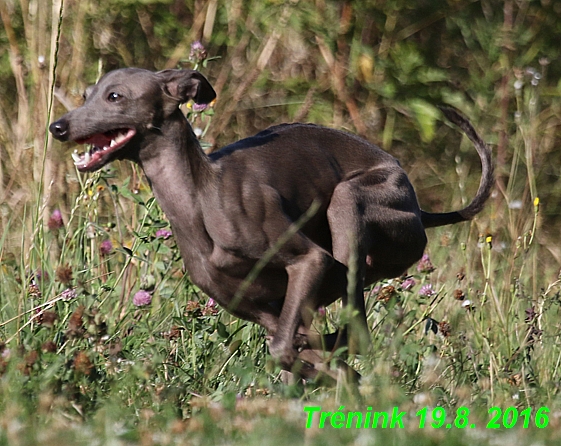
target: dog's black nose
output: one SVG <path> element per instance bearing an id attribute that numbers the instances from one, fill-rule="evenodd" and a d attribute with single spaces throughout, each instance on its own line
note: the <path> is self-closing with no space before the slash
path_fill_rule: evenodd
<path id="1" fill-rule="evenodd" d="M 60 120 L 53 123 L 49 126 L 49 130 L 53 135 L 56 139 L 62 140 L 66 140 L 68 132 L 68 122 L 64 120 Z"/>

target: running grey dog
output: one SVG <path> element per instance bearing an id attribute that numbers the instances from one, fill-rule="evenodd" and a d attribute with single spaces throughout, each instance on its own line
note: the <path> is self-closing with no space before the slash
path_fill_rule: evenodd
<path id="1" fill-rule="evenodd" d="M 428 213 L 420 209 L 413 187 L 397 160 L 378 147 L 354 135 L 312 124 L 284 124 L 272 127 L 208 155 L 204 153 L 179 105 L 190 100 L 202 104 L 209 104 L 216 96 L 213 88 L 201 73 L 191 70 L 168 70 L 156 72 L 133 68 L 111 71 L 86 92 L 84 105 L 68 113 L 49 127 L 56 139 L 89 145 L 83 154 L 74 154 L 76 167 L 83 172 L 95 171 L 115 159 L 129 159 L 141 166 L 161 207 L 169 219 L 183 259 L 192 281 L 233 315 L 265 327 L 270 337 L 270 353 L 287 371 L 298 365 L 300 376 L 311 378 L 317 375 L 320 365 L 297 357 L 309 346 L 312 336 L 309 330 L 315 310 L 340 298 L 350 300 L 358 312 L 357 324 L 366 327 L 363 287 L 381 279 L 399 276 L 421 258 L 427 241 L 424 229 L 469 220 L 481 211 L 493 185 L 493 167 L 490 151 L 468 121 L 452 108 L 442 109 L 447 118 L 461 128 L 474 144 L 482 163 L 482 176 L 479 188 L 472 202 L 462 210 L 446 213 Z M 259 274 L 250 281 L 245 280 L 258 264 Z M 350 294 L 347 289 L 349 276 L 355 285 Z M 322 341 L 329 349 L 333 339 L 328 336 Z M 258 263 L 267 254 L 268 262 Z"/>

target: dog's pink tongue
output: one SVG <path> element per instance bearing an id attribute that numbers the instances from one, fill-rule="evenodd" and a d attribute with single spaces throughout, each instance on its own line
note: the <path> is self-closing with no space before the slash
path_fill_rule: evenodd
<path id="1" fill-rule="evenodd" d="M 102 148 L 103 147 L 109 146 L 112 140 L 103 134 L 96 134 L 86 139 L 79 140 L 75 141 L 81 144 L 90 144 L 94 146 Z"/>

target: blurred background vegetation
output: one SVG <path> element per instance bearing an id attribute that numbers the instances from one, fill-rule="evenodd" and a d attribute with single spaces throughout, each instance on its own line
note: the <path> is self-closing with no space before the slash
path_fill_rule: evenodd
<path id="1" fill-rule="evenodd" d="M 435 105 L 448 103 L 462 110 L 492 147 L 497 164 L 497 186 L 486 210 L 473 223 L 430 230 L 428 251 L 437 270 L 411 269 L 418 288 L 406 290 L 400 281 L 387 281 L 369 291 L 369 315 L 374 348 L 355 364 L 364 376 L 359 392 L 369 405 L 400 404 L 467 406 L 559 407 L 561 349 L 559 345 L 561 192 L 559 151 L 561 112 L 561 3 L 555 1 L 495 0 L 345 1 L 311 0 L 0 0 L 0 393 L 0 443 L 14 444 L 25 426 L 35 425 L 20 414 L 38 415 L 45 436 L 52 422 L 60 428 L 78 426 L 70 438 L 88 439 L 94 431 L 107 442 L 118 440 L 169 445 L 175 437 L 203 444 L 222 435 L 238 439 L 250 431 L 259 445 L 266 430 L 301 440 L 303 413 L 286 403 L 250 406 L 244 396 L 288 394 L 267 354 L 262 331 L 218 311 L 183 275 L 174 240 L 160 234 L 168 226 L 139 170 L 125 161 L 92 176 L 78 176 L 69 153 L 75 148 L 48 139 L 47 128 L 52 119 L 81 104 L 83 90 L 109 70 L 132 65 L 149 69 L 195 67 L 190 45 L 199 40 L 206 48 L 207 60 L 197 65 L 219 93 L 212 110 L 192 117 L 194 126 L 207 129 L 203 139 L 209 151 L 283 121 L 309 121 L 358 133 L 395 155 L 409 174 L 424 209 L 434 211 L 457 209 L 474 195 L 479 179 L 479 160 L 470 142 L 444 121 Z M 340 405 L 341 387 L 321 393 L 312 388 L 305 397 Z M 307 436 L 309 444 L 342 444 L 354 437 L 315 434 Z M 137 309 L 130 300 L 139 288 L 155 297 L 149 309 Z M 418 429 L 411 434 L 413 444 L 433 444 L 439 437 L 418 438 Z M 339 323 L 336 307 L 327 311 L 325 327 Z M 432 285 L 437 295 L 419 296 L 419 285 Z M 153 424 L 159 426 L 160 440 L 143 436 Z M 79 430 L 80 422 L 95 419 L 93 430 Z M 275 407 L 284 421 L 265 419 Z M 184 419 L 205 409 L 204 416 L 187 424 Z M 29 445 L 37 441 L 36 430 L 29 430 Z M 549 432 L 561 424 L 559 411 Z"/>
<path id="2" fill-rule="evenodd" d="M 410 174 L 425 208 L 435 211 L 456 206 L 465 196 L 451 197 L 462 179 L 477 180 L 477 158 L 471 147 L 455 148 L 458 135 L 439 123 L 435 103 L 451 103 L 464 111 L 494 147 L 498 164 L 497 202 L 504 200 L 531 213 L 533 196 L 539 191 L 544 214 L 553 232 L 561 204 L 556 152 L 559 134 L 561 64 L 559 60 L 561 6 L 555 1 L 435 0 L 417 1 L 327 1 L 111 0 L 107 1 L 65 0 L 61 12 L 61 1 L 3 0 L 0 6 L 3 26 L 0 30 L 0 188 L 2 225 L 34 198 L 33 186 L 42 181 L 49 205 L 68 210 L 77 186 L 71 159 L 58 145 L 44 152 L 51 83 L 55 82 L 54 116 L 80 104 L 83 90 L 107 71 L 128 65 L 156 70 L 189 65 L 190 44 L 199 39 L 213 59 L 203 69 L 218 93 L 215 117 L 206 139 L 218 147 L 277 123 L 287 121 L 310 121 L 353 131 L 383 146 L 398 158 Z M 529 169 L 536 188 L 530 187 L 525 174 L 512 178 L 512 164 Z M 453 167 L 462 165 L 474 173 L 457 175 Z M 550 252 L 560 262 L 561 252 L 552 246 Z M 489 230 L 508 229 L 501 224 Z"/>

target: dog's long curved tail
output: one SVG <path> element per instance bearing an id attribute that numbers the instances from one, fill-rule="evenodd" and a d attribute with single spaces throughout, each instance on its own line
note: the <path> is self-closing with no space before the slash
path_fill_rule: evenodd
<path id="1" fill-rule="evenodd" d="M 433 213 L 421 211 L 421 219 L 425 228 L 434 227 L 457 223 L 464 221 L 470 220 L 483 209 L 485 203 L 490 196 L 492 187 L 494 184 L 494 165 L 492 161 L 492 156 L 490 148 L 486 145 L 470 123 L 468 119 L 463 116 L 456 110 L 450 107 L 444 106 L 440 108 L 449 121 L 450 121 L 459 127 L 473 143 L 480 157 L 482 166 L 482 173 L 479 188 L 474 198 L 469 205 L 462 209 L 457 211 L 442 213 Z"/>

